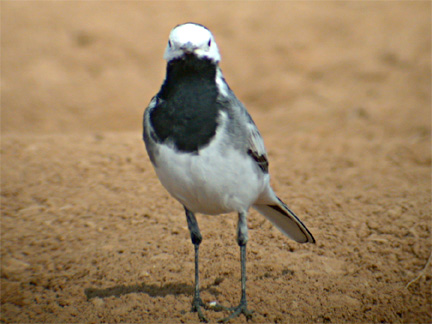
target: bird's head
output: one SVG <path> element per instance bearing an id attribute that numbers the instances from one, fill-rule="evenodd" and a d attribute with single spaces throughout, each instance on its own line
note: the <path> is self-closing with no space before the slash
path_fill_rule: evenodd
<path id="1" fill-rule="evenodd" d="M 191 54 L 196 56 L 198 58 L 208 59 L 216 63 L 220 62 L 220 54 L 217 45 L 211 32 L 204 26 L 194 23 L 186 23 L 177 26 L 172 29 L 164 55 L 164 59 L 168 61 L 181 58 Z"/>

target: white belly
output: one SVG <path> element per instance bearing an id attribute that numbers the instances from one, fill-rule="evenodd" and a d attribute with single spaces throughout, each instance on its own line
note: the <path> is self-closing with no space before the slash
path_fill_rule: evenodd
<path id="1" fill-rule="evenodd" d="M 168 191 L 172 195 L 190 210 L 194 212 L 206 214 L 218 214 L 236 211 L 236 212 L 245 211 L 253 204 L 261 193 L 267 188 L 269 181 L 269 175 L 262 172 L 251 158 L 229 146 L 224 145 L 222 140 L 218 139 L 197 154 L 175 152 L 173 148 L 166 145 L 160 145 L 156 158 L 155 170 L 161 182 Z"/>

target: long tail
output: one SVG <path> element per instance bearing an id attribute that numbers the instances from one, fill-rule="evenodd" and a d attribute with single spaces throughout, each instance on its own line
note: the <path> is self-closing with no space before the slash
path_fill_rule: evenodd
<path id="1" fill-rule="evenodd" d="M 282 202 L 278 197 L 274 204 L 259 204 L 251 206 L 268 219 L 283 233 L 290 238 L 300 243 L 315 243 L 315 240 L 313 236 L 307 228 L 293 212 L 288 208 L 286 204 Z"/>

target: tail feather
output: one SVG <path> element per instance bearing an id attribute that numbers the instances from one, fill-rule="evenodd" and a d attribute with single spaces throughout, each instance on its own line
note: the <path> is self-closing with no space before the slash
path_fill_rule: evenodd
<path id="1" fill-rule="evenodd" d="M 302 243 L 315 243 L 315 240 L 313 236 L 307 228 L 293 212 L 277 197 L 277 202 L 273 204 L 259 204 L 251 206 L 268 219 L 284 234 L 297 242 Z"/>

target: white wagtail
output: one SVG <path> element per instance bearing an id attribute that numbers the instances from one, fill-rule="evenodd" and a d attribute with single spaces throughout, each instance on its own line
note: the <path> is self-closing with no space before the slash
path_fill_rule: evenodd
<path id="1" fill-rule="evenodd" d="M 199 284 L 199 246 L 202 240 L 195 213 L 215 215 L 231 212 L 238 212 L 237 242 L 240 247 L 241 267 L 241 300 L 238 306 L 230 309 L 233 313 L 220 321 L 226 321 L 242 313 L 249 319 L 252 312 L 247 308 L 246 293 L 246 246 L 248 239 L 247 214 L 251 206 L 266 217 L 283 233 L 299 243 L 316 242 L 307 228 L 287 206 L 276 196 L 269 183 L 268 160 L 262 137 L 247 110 L 237 98 L 226 82 L 219 66 L 220 56 L 217 45 L 211 32 L 204 26 L 193 23 L 186 23 L 175 27 L 170 34 L 164 57 L 167 61 L 166 77 L 159 92 L 154 96 L 145 112 L 143 124 L 144 129 L 143 137 L 150 159 L 161 182 L 168 192 L 184 206 L 189 230 L 195 249 L 195 293 L 191 310 L 197 312 L 201 321 L 208 321 L 200 308 L 205 304 L 200 297 Z"/>

